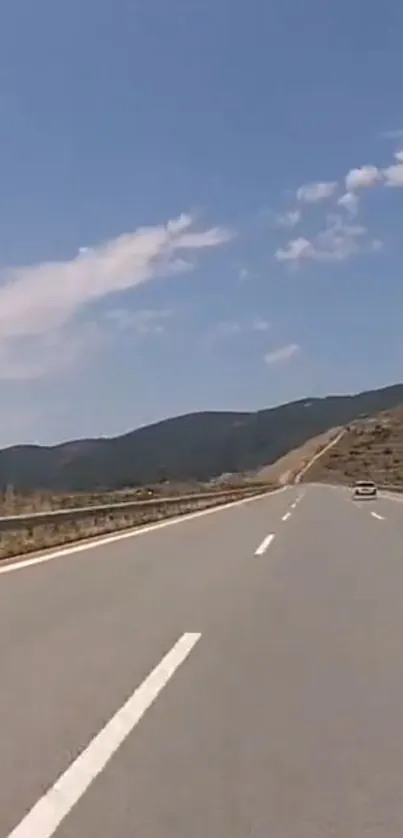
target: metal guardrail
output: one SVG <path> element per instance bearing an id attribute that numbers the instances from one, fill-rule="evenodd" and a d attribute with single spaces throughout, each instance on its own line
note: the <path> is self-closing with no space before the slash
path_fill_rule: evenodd
<path id="1" fill-rule="evenodd" d="M 98 505 L 68 509 L 63 509 L 0 517 L 0 532 L 15 531 L 54 524 L 74 522 L 101 515 L 111 516 L 115 513 L 145 510 L 152 508 L 169 508 L 175 506 L 197 504 L 205 500 L 219 500 L 263 494 L 269 491 L 269 487 L 260 487 L 236 488 L 223 491 L 197 493 L 181 496 L 123 502 L 119 503 Z"/>

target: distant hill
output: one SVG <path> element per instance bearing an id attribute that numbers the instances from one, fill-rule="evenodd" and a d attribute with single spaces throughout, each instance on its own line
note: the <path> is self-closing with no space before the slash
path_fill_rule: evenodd
<path id="1" fill-rule="evenodd" d="M 256 412 L 210 412 L 190 414 L 166 420 L 111 439 L 86 439 L 49 447 L 23 445 L 0 450 L 0 488 L 12 483 L 16 490 L 50 489 L 56 491 L 90 491 L 153 483 L 163 480 L 206 480 L 224 473 L 249 471 L 274 462 L 290 450 L 301 445 L 309 439 L 337 426 L 346 425 L 363 414 L 374 414 L 403 403 L 403 383 L 388 387 L 351 396 L 331 396 L 321 399 L 311 398 Z"/>
<path id="2" fill-rule="evenodd" d="M 316 461 L 306 474 L 305 479 L 311 481 L 347 484 L 351 484 L 360 479 L 370 479 L 382 486 L 390 486 L 403 492 L 403 405 L 352 423 L 340 441 L 322 457 Z"/>

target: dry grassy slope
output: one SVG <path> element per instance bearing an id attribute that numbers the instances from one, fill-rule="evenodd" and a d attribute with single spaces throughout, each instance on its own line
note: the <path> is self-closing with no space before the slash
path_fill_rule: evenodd
<path id="1" fill-rule="evenodd" d="M 339 443 L 312 466 L 305 477 L 305 481 L 314 482 L 325 482 L 351 484 L 358 479 L 371 479 L 380 485 L 387 485 L 403 489 L 403 406 L 352 423 Z"/>
<path id="2" fill-rule="evenodd" d="M 278 481 L 284 484 L 289 483 L 313 457 L 317 454 L 319 450 L 325 447 L 341 429 L 339 428 L 334 428 L 309 440 L 303 445 L 289 452 L 274 463 L 261 469 L 256 474 L 256 478 L 276 482 Z"/>
<path id="3" fill-rule="evenodd" d="M 70 509 L 120 503 L 182 496 L 196 493 L 222 491 L 233 488 L 240 488 L 257 481 L 251 477 L 240 475 L 230 475 L 225 479 L 209 483 L 197 483 L 196 481 L 180 482 L 179 481 L 147 486 L 137 489 L 130 489 L 95 493 L 52 493 L 51 491 L 18 493 L 13 491 L 12 486 L 5 492 L 0 492 L 0 516 L 29 514 L 61 509 Z"/>

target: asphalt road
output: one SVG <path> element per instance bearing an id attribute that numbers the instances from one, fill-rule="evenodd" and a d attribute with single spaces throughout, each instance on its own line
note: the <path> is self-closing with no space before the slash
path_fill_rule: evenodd
<path id="1" fill-rule="evenodd" d="M 355 503 L 344 489 L 297 486 L 268 497 L 154 529 L 137 536 L 37 564 L 0 568 L 0 777 L 0 838 L 129 838 L 268 838 L 386 838 L 403 835 L 403 503 L 389 497 Z"/>

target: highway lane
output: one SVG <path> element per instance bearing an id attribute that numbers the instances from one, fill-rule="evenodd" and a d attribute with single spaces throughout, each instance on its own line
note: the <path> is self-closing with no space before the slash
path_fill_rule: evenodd
<path id="1" fill-rule="evenodd" d="M 185 631 L 203 630 L 224 619 L 227 612 L 237 607 L 237 598 L 241 596 L 247 564 L 259 543 L 278 524 L 298 492 L 292 489 L 261 499 L 186 520 L 130 538 L 19 570 L 14 566 L 0 576 L 0 660 L 1 664 L 0 719 L 2 738 L 0 753 L 0 834 L 3 838 L 84 747 Z"/>
<path id="2" fill-rule="evenodd" d="M 378 512 L 382 517 L 391 521 L 395 521 L 399 526 L 403 521 L 403 494 L 391 494 L 380 492 L 378 496 L 374 510 Z"/>
<path id="3" fill-rule="evenodd" d="M 353 501 L 355 505 L 364 512 L 366 512 L 376 519 L 381 520 L 388 520 L 392 526 L 394 523 L 399 529 L 403 524 L 403 494 L 391 493 L 378 491 L 376 499 L 360 500 Z M 348 489 L 343 489 L 346 499 L 349 497 L 352 498 L 352 491 Z"/>
<path id="4" fill-rule="evenodd" d="M 403 744 L 400 733 L 403 719 L 403 667 L 401 650 L 403 567 L 399 545 L 369 517 L 364 516 L 340 493 L 312 490 L 296 510 L 289 525 L 274 542 L 272 551 L 253 565 L 253 579 L 235 614 L 212 635 L 205 636 L 179 678 L 172 685 L 62 827 L 59 838 L 71 838 L 76 834 L 122 836 L 131 832 L 150 838 L 216 835 L 239 838 L 244 835 L 309 838 L 323 835 L 369 836 L 401 835 L 402 823 Z"/>
<path id="5" fill-rule="evenodd" d="M 400 649 L 403 624 L 403 555 L 395 526 L 386 526 L 339 489 L 304 487 L 305 496 L 294 506 L 299 493 L 295 488 L 275 497 L 209 516 L 137 539 L 136 550 L 125 545 L 103 554 L 61 561 L 0 577 L 0 638 L 9 625 L 10 655 L 6 654 L 8 707 L 0 700 L 0 717 L 7 747 L 0 750 L 0 766 L 6 787 L 0 788 L 0 835 L 8 838 L 10 830 L 91 739 L 185 631 L 199 634 L 189 655 L 121 747 L 55 832 L 57 838 L 140 835 L 144 838 L 236 838 L 344 836 L 400 836 L 403 824 L 402 788 L 403 774 L 403 656 Z M 34 631 L 32 644 L 43 668 L 36 682 L 26 674 L 30 629 Z M 15 712 L 12 699 L 25 684 L 25 715 Z M 255 555 L 269 533 L 275 535 L 265 551 Z M 34 838 L 45 838 L 42 820 Z M 23 617 L 31 602 L 31 618 Z"/>

